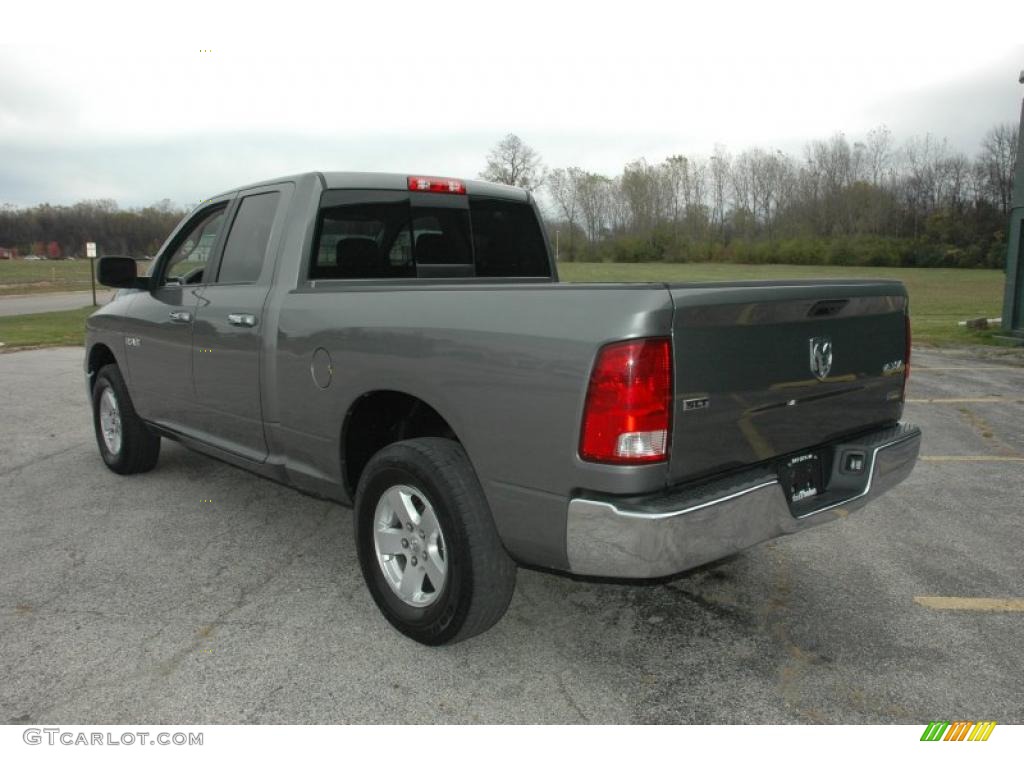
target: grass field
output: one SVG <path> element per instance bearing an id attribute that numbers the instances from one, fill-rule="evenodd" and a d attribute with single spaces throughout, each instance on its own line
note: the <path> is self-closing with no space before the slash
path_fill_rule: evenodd
<path id="1" fill-rule="evenodd" d="M 88 260 L 84 259 L 52 261 L 27 261 L 17 260 L 0 260 L 0 296 L 7 295 L 47 292 L 85 290 L 90 289 L 90 268 Z"/>
<path id="2" fill-rule="evenodd" d="M 84 341 L 84 320 L 96 310 L 92 305 L 80 309 L 56 312 L 0 317 L 0 340 L 4 345 L 0 350 L 7 350 L 28 347 L 81 345 Z"/>
<path id="3" fill-rule="evenodd" d="M 936 345 L 994 343 L 991 332 L 970 331 L 957 325 L 957 321 L 973 317 L 998 317 L 1001 312 L 1004 282 L 1003 272 L 994 270 L 904 269 L 843 267 L 807 267 L 786 265 L 668 264 L 562 263 L 559 268 L 562 280 L 574 282 L 676 282 L 754 279 L 877 277 L 902 280 L 907 286 L 910 296 L 915 343 Z M 0 340 L 9 348 L 82 343 L 82 322 L 92 308 L 80 310 L 0 318 Z M 0 295 L 50 290 L 71 290 L 89 287 L 89 266 L 85 260 L 70 262 L 42 262 L 0 261 Z"/>
<path id="4" fill-rule="evenodd" d="M 956 324 L 960 320 L 983 316 L 993 318 L 1001 315 L 1005 277 L 1000 270 L 927 269 L 921 268 L 811 267 L 788 265 L 747 265 L 702 263 L 672 264 L 560 263 L 560 279 L 573 282 L 677 282 L 755 279 L 818 278 L 882 278 L 899 280 L 905 283 L 909 292 L 914 342 L 934 345 L 994 343 L 991 332 L 970 331 Z"/>

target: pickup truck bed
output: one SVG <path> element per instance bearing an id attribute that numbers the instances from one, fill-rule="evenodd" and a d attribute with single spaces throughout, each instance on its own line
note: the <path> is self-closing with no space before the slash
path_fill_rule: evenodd
<path id="1" fill-rule="evenodd" d="M 372 523 L 389 536 L 386 496 L 394 488 L 421 488 L 432 474 L 452 485 L 392 496 L 440 518 L 456 512 L 476 525 L 494 533 L 477 545 L 497 560 L 614 578 L 664 576 L 852 511 L 899 482 L 914 466 L 921 432 L 900 422 L 910 353 L 906 290 L 898 281 L 791 281 L 683 284 L 560 284 L 528 194 L 478 182 L 439 181 L 436 191 L 419 178 L 378 174 L 311 174 L 238 190 L 212 199 L 170 236 L 149 279 L 102 259 L 100 275 L 125 291 L 88 321 L 86 369 L 103 459 L 117 472 L 121 460 L 104 440 L 103 398 L 119 394 L 98 375 L 112 364 L 124 380 L 119 402 L 128 399 L 140 430 L 172 439 L 301 490 L 356 505 L 357 538 L 370 590 L 391 623 L 422 642 L 447 642 L 487 628 L 505 608 L 485 607 L 437 628 L 439 611 L 457 589 L 445 571 L 434 576 L 446 586 L 402 599 L 401 580 L 417 557 L 393 557 L 372 544 Z M 276 208 L 265 207 L 260 256 L 244 283 L 220 280 L 236 251 L 231 247 L 247 200 L 276 193 Z M 189 242 L 208 245 L 207 260 L 177 283 L 165 276 Z M 437 562 L 454 569 L 460 522 L 438 522 L 447 543 Z M 229 223 L 210 236 L 189 234 L 220 211 Z M 511 257 L 493 234 L 519 238 L 530 253 Z M 511 593 L 503 564 L 491 590 L 506 602 Z M 461 245 L 447 223 L 472 222 Z M 397 478 L 374 499 L 376 477 Z M 470 512 L 460 500 L 480 490 Z"/>

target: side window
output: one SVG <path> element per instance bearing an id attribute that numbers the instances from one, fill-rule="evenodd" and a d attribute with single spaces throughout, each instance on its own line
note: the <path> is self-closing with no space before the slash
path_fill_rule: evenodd
<path id="1" fill-rule="evenodd" d="M 325 209 L 320 213 L 319 234 L 310 269 L 310 279 L 383 278 L 406 277 L 415 276 L 409 228 L 409 205 L 405 202 L 344 205 Z"/>
<path id="2" fill-rule="evenodd" d="M 251 283 L 258 279 L 264 262 L 271 230 L 280 196 L 279 191 L 243 197 L 230 230 L 216 278 L 217 283 Z"/>
<path id="3" fill-rule="evenodd" d="M 188 230 L 169 258 L 163 273 L 164 283 L 190 284 L 202 282 L 204 269 L 212 252 L 220 229 L 223 224 L 226 204 L 203 214 Z"/>

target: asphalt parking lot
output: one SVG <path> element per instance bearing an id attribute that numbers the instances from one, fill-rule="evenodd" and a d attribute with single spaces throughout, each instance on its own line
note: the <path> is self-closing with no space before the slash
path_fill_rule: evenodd
<path id="1" fill-rule="evenodd" d="M 924 428 L 923 459 L 909 480 L 873 506 L 838 522 L 757 547 L 729 560 L 668 581 L 645 585 L 584 581 L 522 569 L 510 612 L 492 631 L 452 648 L 425 649 L 395 633 L 379 614 L 362 584 L 351 538 L 351 513 L 164 442 L 160 464 L 151 474 L 126 478 L 107 472 L 97 453 L 82 381 L 80 348 L 0 354 L 0 552 L 0 723 L 310 722 L 923 723 L 940 718 L 1024 723 L 1024 366 L 1021 355 L 916 350 L 906 417 Z M 1010 598 L 1001 611 L 978 611 L 976 603 L 927 598 Z"/>

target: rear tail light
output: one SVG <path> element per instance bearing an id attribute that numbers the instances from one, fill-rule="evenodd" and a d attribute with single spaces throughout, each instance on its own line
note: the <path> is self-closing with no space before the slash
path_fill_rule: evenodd
<path id="1" fill-rule="evenodd" d="M 411 191 L 466 195 L 466 190 L 465 184 L 461 181 L 456 179 L 432 177 L 422 177 L 412 176 L 408 178 L 408 189 Z"/>
<path id="2" fill-rule="evenodd" d="M 909 313 L 905 317 L 905 345 L 904 368 L 904 387 L 909 379 L 911 367 L 911 346 L 912 338 L 910 314 Z"/>
<path id="3" fill-rule="evenodd" d="M 672 360 L 670 338 L 654 338 L 614 343 L 601 348 L 591 375 L 585 404 L 580 444 L 580 457 L 587 461 L 620 464 L 642 464 L 663 461 L 667 458 L 672 400 Z"/>
<path id="4" fill-rule="evenodd" d="M 903 363 L 902 402 L 906 402 L 906 391 L 910 376 L 911 368 L 911 353 L 912 337 L 910 316 L 909 313 L 905 315 L 905 345 Z"/>

